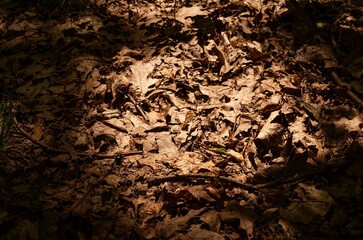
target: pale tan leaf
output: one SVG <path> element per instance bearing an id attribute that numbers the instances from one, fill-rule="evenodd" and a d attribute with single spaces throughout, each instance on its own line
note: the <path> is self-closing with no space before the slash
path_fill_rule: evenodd
<path id="1" fill-rule="evenodd" d="M 159 148 L 159 153 L 162 154 L 163 154 L 169 157 L 174 157 L 178 155 L 178 148 L 173 141 L 171 136 L 167 133 L 157 133 L 155 136 L 155 138 Z"/>
<path id="2" fill-rule="evenodd" d="M 196 15 L 200 16 L 207 15 L 207 11 L 204 10 L 201 5 L 197 4 L 190 7 L 181 7 L 176 13 L 176 19 L 181 22 L 186 24 L 192 22 L 191 17 L 198 16 Z"/>
<path id="3" fill-rule="evenodd" d="M 146 93 L 150 90 L 150 86 L 154 84 L 158 81 L 157 79 L 149 78 L 150 73 L 154 70 L 155 66 L 157 63 L 157 61 L 149 62 L 145 63 L 141 61 L 137 61 L 132 65 L 130 67 L 132 74 L 130 81 L 136 88 L 140 94 L 141 97 L 144 97 Z"/>
<path id="4" fill-rule="evenodd" d="M 183 152 L 179 154 L 178 159 L 174 162 L 171 164 L 174 166 L 179 169 L 180 169 L 183 174 L 196 173 L 201 169 L 206 169 L 212 171 L 213 168 L 214 170 L 215 164 L 211 161 L 204 161 L 203 155 L 193 152 Z"/>
<path id="5" fill-rule="evenodd" d="M 280 112 L 279 111 L 275 111 L 270 114 L 270 116 L 267 121 L 258 134 L 254 141 L 256 145 L 260 148 L 262 147 L 268 149 L 269 149 L 278 145 L 281 143 L 283 135 L 285 128 L 282 124 L 273 122 L 280 114 Z"/>

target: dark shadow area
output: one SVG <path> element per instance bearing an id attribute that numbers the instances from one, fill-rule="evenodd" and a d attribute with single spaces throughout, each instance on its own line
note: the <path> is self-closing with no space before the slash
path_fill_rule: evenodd
<path id="1" fill-rule="evenodd" d="M 256 181 L 263 183 L 279 180 L 284 181 L 295 176 L 305 176 L 305 182 L 311 182 L 316 188 L 326 190 L 334 200 L 334 206 L 324 218 L 330 225 L 325 225 L 317 219 L 308 223 L 292 218 L 288 221 L 302 232 L 301 239 L 324 239 L 361 238 L 362 234 L 358 226 L 362 225 L 362 191 L 363 167 L 362 163 L 363 151 L 362 143 L 358 140 L 361 133 L 361 125 L 354 131 L 348 127 L 355 117 L 361 115 L 362 106 L 350 101 L 347 93 L 349 89 L 362 100 L 362 92 L 357 88 L 347 86 L 355 84 L 362 86 L 363 80 L 361 59 L 363 55 L 363 40 L 362 19 L 363 13 L 360 1 L 352 5 L 336 1 L 324 3 L 317 1 L 306 3 L 302 1 L 287 1 L 288 10 L 274 21 L 265 23 L 273 30 L 270 34 L 266 33 L 266 38 L 291 39 L 290 44 L 285 48 L 290 49 L 288 56 L 297 56 L 302 53 L 305 58 L 298 64 L 291 62 L 288 72 L 307 79 L 308 84 L 315 84 L 319 80 L 310 75 L 310 70 L 317 67 L 324 74 L 326 83 L 333 83 L 334 87 L 327 89 L 318 89 L 312 92 L 312 105 L 308 106 L 302 104 L 307 112 L 310 119 L 316 120 L 314 101 L 318 101 L 315 94 L 327 97 L 335 96 L 332 106 L 324 106 L 319 110 L 321 114 L 319 118 L 320 125 L 318 127 L 310 125 L 308 131 L 316 132 L 320 127 L 322 132 L 315 137 L 322 137 L 326 151 L 323 155 L 319 147 L 314 145 L 306 146 L 302 141 L 298 144 L 290 145 L 289 140 L 285 141 L 273 135 L 266 141 L 261 144 L 258 138 L 254 141 L 260 150 L 260 158 L 268 162 L 281 156 L 287 157 L 288 161 L 282 164 L 276 163 L 263 171 L 256 174 Z M 287 187 L 266 190 L 267 202 L 281 206 L 286 203 L 286 191 L 291 191 Z M 337 73 L 346 84 L 343 88 L 331 76 L 332 71 Z M 314 216 L 314 210 L 308 208 L 302 209 L 297 204 L 293 211 L 298 215 L 300 211 L 310 212 Z M 272 142 L 285 143 L 271 149 Z M 311 159 L 325 159 L 322 163 L 311 162 Z M 285 119 L 277 121 L 282 125 L 290 121 Z M 279 194 L 281 203 L 278 199 L 274 194 Z M 275 50 L 267 47 L 266 52 Z M 283 118 L 292 117 L 282 114 Z M 289 93 L 298 97 L 297 93 Z M 333 60 L 334 64 L 326 63 Z"/>
<path id="2" fill-rule="evenodd" d="M 39 140 L 52 147 L 72 152 L 88 150 L 82 145 L 76 145 L 77 137 L 76 132 L 86 130 L 85 125 L 92 124 L 81 122 L 88 110 L 106 103 L 112 104 L 112 97 L 107 94 L 111 89 L 105 89 L 99 93 L 91 92 L 93 86 L 86 88 L 88 77 L 98 78 L 103 74 L 113 71 L 118 74 L 129 65 L 127 61 L 113 65 L 112 58 L 118 54 L 122 48 L 131 49 L 146 47 L 144 32 L 131 24 L 128 20 L 112 14 L 105 8 L 92 6 L 85 8 L 58 8 L 55 2 L 49 1 L 8 1 L 8 4 L 1 4 L 1 16 L 2 28 L 0 44 L 0 91 L 12 93 L 16 111 L 16 119 L 33 138 L 36 134 L 35 125 L 41 126 Z M 37 150 L 31 142 L 23 139 L 22 145 L 16 140 L 10 141 L 8 150 L 1 153 L 0 160 L 1 164 L 0 177 L 1 195 L 0 204 L 2 213 L 6 213 L 5 218 L 1 217 L 0 232 L 7 235 L 7 239 L 91 239 L 92 234 L 101 235 L 113 228 L 121 235 L 126 236 L 130 231 L 129 222 L 125 222 L 123 216 L 110 216 L 108 221 L 101 215 L 91 223 L 89 214 L 82 207 L 82 200 L 77 211 L 65 212 L 65 208 L 77 203 L 68 202 L 76 192 L 88 195 L 87 191 L 97 191 L 98 184 L 102 184 L 102 180 L 86 183 L 84 189 L 77 187 L 77 183 L 88 182 L 84 175 L 86 170 L 93 167 L 89 164 L 74 164 L 71 159 L 66 157 L 66 161 L 52 161 L 60 154 L 49 149 Z M 59 192 L 59 197 L 66 201 L 54 207 L 47 195 Z M 132 60 L 144 57 L 142 51 L 135 53 L 128 53 Z M 102 195 L 107 202 L 113 194 L 112 189 Z M 126 190 L 130 185 L 126 182 L 120 184 L 121 189 Z M 63 184 L 69 181 L 74 181 L 74 186 L 70 188 Z M 43 190 L 53 187 L 55 192 L 47 193 Z M 117 226 L 113 226 L 113 218 L 119 219 Z M 104 86 L 108 79 L 98 79 Z M 137 234 L 131 235 L 129 239 L 138 239 Z M 101 139 L 96 139 L 96 144 L 100 145 Z M 20 191 L 13 190 L 18 187 L 24 189 Z M 29 179 L 24 182 L 18 181 L 20 179 Z M 92 100 L 86 95 L 93 95 Z M 65 189 L 59 189 L 63 185 Z M 126 101 L 121 99 L 121 103 Z M 102 179 L 102 174 L 98 176 Z"/>
<path id="3" fill-rule="evenodd" d="M 289 10 L 277 20 L 282 23 L 282 27 L 286 29 L 293 39 L 293 46 L 296 51 L 305 44 L 312 45 L 325 44 L 329 45 L 334 52 L 334 55 L 343 68 L 348 69 L 354 61 L 360 58 L 363 54 L 363 47 L 361 43 L 363 39 L 363 34 L 361 28 L 362 24 L 362 11 L 358 3 L 352 5 L 338 1 L 332 1 L 327 3 L 316 1 L 309 3 L 290 1 Z M 351 76 L 352 79 L 357 76 Z"/>

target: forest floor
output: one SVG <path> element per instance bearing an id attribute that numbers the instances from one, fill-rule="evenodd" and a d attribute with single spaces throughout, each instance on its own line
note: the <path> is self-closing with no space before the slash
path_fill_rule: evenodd
<path id="1" fill-rule="evenodd" d="M 22 7 L 11 1 L 6 1 L 0 8 L 0 87 L 11 93 L 15 114 L 12 135 L 6 147 L 0 153 L 0 239 L 280 239 L 363 239 L 363 117 L 362 112 L 363 80 L 363 6 L 336 1 L 293 4 L 284 0 L 206 1 L 175 2 L 163 0 L 147 1 L 94 0 L 92 5 L 81 11 L 70 11 L 62 15 L 58 9 Z"/>

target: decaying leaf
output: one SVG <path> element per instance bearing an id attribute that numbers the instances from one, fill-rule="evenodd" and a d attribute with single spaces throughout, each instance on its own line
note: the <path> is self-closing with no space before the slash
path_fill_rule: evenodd
<path id="1" fill-rule="evenodd" d="M 209 227 L 209 230 L 218 233 L 220 230 L 221 223 L 218 214 L 218 212 L 214 211 L 209 211 L 204 213 L 203 213 L 201 217 L 200 218 L 203 222 L 207 223 Z"/>
<path id="2" fill-rule="evenodd" d="M 288 220 L 292 222 L 296 223 L 300 222 L 304 224 L 307 224 L 311 223 L 313 219 L 317 216 L 321 218 L 325 216 L 330 209 L 333 203 L 332 197 L 325 191 L 316 189 L 314 186 L 310 186 L 305 184 L 299 184 L 306 192 L 305 201 L 301 202 L 295 202 L 291 203 L 283 213 L 283 217 Z"/>
<path id="3" fill-rule="evenodd" d="M 275 111 L 270 114 L 270 115 L 265 124 L 261 129 L 255 140 L 254 140 L 256 145 L 260 148 L 270 149 L 279 145 L 282 141 L 284 132 L 286 129 L 283 124 L 282 120 L 278 120 L 284 117 L 283 116 L 280 111 Z"/>
<path id="4" fill-rule="evenodd" d="M 203 200 L 209 202 L 214 202 L 215 200 L 211 197 L 203 186 L 193 186 L 189 188 L 188 189 L 188 190 L 195 198 L 199 200 Z"/>
<path id="5" fill-rule="evenodd" d="M 169 238 L 171 237 L 179 231 L 181 230 L 185 230 L 189 229 L 187 223 L 194 218 L 200 214 L 204 211 L 203 207 L 202 209 L 194 210 L 190 210 L 185 216 L 175 217 L 176 218 L 165 217 L 163 221 L 158 223 L 156 226 L 156 232 L 158 237 L 161 238 Z"/>
<path id="6" fill-rule="evenodd" d="M 254 225 L 255 220 L 256 222 L 257 216 L 252 209 L 241 205 L 238 202 L 234 201 L 229 201 L 227 204 L 226 208 L 219 213 L 220 219 L 225 222 L 237 220 L 239 221 L 239 225 L 240 229 L 242 229 L 246 231 L 246 236 L 249 240 L 253 237 Z"/>
<path id="7" fill-rule="evenodd" d="M 224 238 L 223 236 L 215 232 L 204 229 L 201 228 L 201 226 L 195 225 L 193 225 L 186 235 L 184 239 L 201 239 L 199 240 L 208 239 L 219 240 L 223 240 Z M 179 238 L 177 239 L 183 239 L 183 237 Z"/>
<path id="8" fill-rule="evenodd" d="M 303 238 L 356 239 L 361 236 L 359 215 L 362 209 L 358 203 L 362 198 L 362 105 L 361 101 L 362 55 L 362 12 L 357 1 L 258 1 L 254 0 L 206 1 L 114 1 L 94 0 L 80 12 L 68 7 L 61 18 L 44 16 L 42 9 L 49 7 L 44 0 L 35 0 L 30 4 L 7 0 L 0 2 L 0 94 L 13 94 L 14 127 L 9 128 L 12 134 L 5 149 L 1 151 L 0 239 L 298 239 Z M 56 12 L 74 1 L 55 1 L 61 3 Z"/>

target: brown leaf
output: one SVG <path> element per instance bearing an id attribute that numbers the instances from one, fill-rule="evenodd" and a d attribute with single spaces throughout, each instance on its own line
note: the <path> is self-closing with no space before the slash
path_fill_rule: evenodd
<path id="1" fill-rule="evenodd" d="M 12 228 L 6 235 L 6 238 L 9 239 L 35 239 L 39 239 L 38 230 L 38 225 L 36 222 L 34 223 L 28 219 L 22 219 L 24 220 L 20 220 L 17 224 L 16 227 Z"/>
<path id="2" fill-rule="evenodd" d="M 245 206 L 240 205 L 238 202 L 234 201 L 231 201 L 227 202 L 227 207 L 221 211 L 219 215 L 221 220 L 221 221 L 228 222 L 236 220 L 240 221 L 239 222 L 239 227 L 244 230 L 246 231 L 248 239 L 252 239 L 253 235 L 254 227 L 254 223 L 257 219 L 257 216 L 252 209 Z"/>
<path id="3" fill-rule="evenodd" d="M 190 229 L 186 235 L 185 234 L 185 239 L 206 240 L 224 240 L 225 238 L 221 235 L 216 232 L 211 231 L 201 228 L 201 226 L 196 225 L 192 225 Z M 183 239 L 182 237 L 181 239 Z"/>
<path id="4" fill-rule="evenodd" d="M 169 238 L 173 236 L 176 232 L 185 229 L 189 228 L 188 227 L 187 223 L 192 219 L 201 214 L 204 210 L 204 208 L 200 208 L 202 209 L 194 210 L 190 210 L 185 216 L 170 218 L 172 217 L 165 217 L 163 221 L 156 224 L 156 232 L 159 238 Z"/>
<path id="5" fill-rule="evenodd" d="M 303 202 L 294 202 L 289 205 L 286 210 L 282 211 L 282 216 L 286 219 L 295 223 L 300 222 L 304 224 L 307 224 L 313 221 L 313 219 L 317 216 L 321 218 L 325 216 L 330 209 L 334 202 L 333 198 L 325 191 L 323 190 L 316 189 L 316 187 L 302 183 L 298 185 L 303 189 L 306 196 L 303 196 L 307 199 Z"/>
<path id="6" fill-rule="evenodd" d="M 208 202 L 215 202 L 215 199 L 214 199 L 209 195 L 204 186 L 192 186 L 188 188 L 188 191 L 198 200 L 204 200 Z"/>
<path id="7" fill-rule="evenodd" d="M 201 221 L 202 221 L 208 224 L 209 228 L 209 230 L 217 233 L 220 231 L 221 223 L 217 212 L 213 210 L 210 210 L 210 211 L 203 213 L 204 214 L 200 217 Z"/>
<path id="8" fill-rule="evenodd" d="M 258 134 L 254 141 L 256 145 L 260 148 L 270 149 L 279 145 L 282 141 L 283 135 L 284 130 L 285 132 L 285 128 L 282 124 L 274 122 L 276 118 L 277 120 L 281 115 L 280 111 L 275 111 L 270 114 L 270 116 L 267 121 Z"/>

